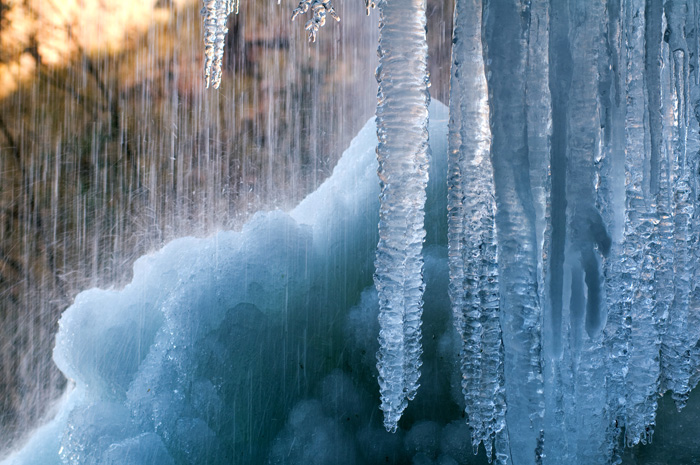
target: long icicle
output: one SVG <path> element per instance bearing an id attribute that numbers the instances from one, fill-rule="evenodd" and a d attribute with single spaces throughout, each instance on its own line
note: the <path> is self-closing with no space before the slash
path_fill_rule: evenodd
<path id="1" fill-rule="evenodd" d="M 538 254 L 535 207 L 531 189 L 527 141 L 527 106 L 526 102 L 527 40 L 529 28 L 530 2 L 517 0 L 489 1 L 484 8 L 484 26 L 489 93 L 494 96 L 490 101 L 492 140 L 492 151 L 497 209 L 496 220 L 499 257 L 500 311 L 504 350 L 504 372 L 508 410 L 506 414 L 513 463 L 524 464 L 541 463 L 544 443 L 543 419 L 544 411 L 544 392 L 542 346 L 542 313 L 539 300 L 538 283 Z"/>
<path id="2" fill-rule="evenodd" d="M 700 48 L 700 5 L 696 2 L 690 2 L 688 6 L 686 28 L 697 32 L 692 36 L 687 38 L 688 52 L 688 80 L 687 107 L 689 111 L 688 128 L 691 135 L 687 149 L 689 156 L 689 166 L 691 173 L 698 173 L 700 169 L 700 111 L 690 111 L 693 101 L 697 102 L 700 97 Z M 691 177 L 691 186 L 693 194 L 694 212 L 691 225 L 691 233 L 690 254 L 694 259 L 693 263 L 690 307 L 688 326 L 694 330 L 688 338 L 691 364 L 693 368 L 689 382 L 689 387 L 694 390 L 700 379 L 700 371 L 696 368 L 700 366 L 700 345 L 698 341 L 700 337 L 700 265 L 700 215 L 700 180 L 697 175 Z"/>
<path id="3" fill-rule="evenodd" d="M 205 54 L 205 86 L 208 87 L 218 88 L 221 82 L 222 74 L 222 66 L 226 34 L 228 33 L 227 22 L 229 14 L 234 11 L 238 14 L 238 4 L 239 0 L 204 0 L 200 13 L 203 19 Z"/>
<path id="4" fill-rule="evenodd" d="M 599 57 L 605 48 L 605 5 L 600 2 L 579 2 L 571 12 L 573 20 L 569 32 L 572 72 L 568 97 L 566 147 L 566 225 L 565 270 L 567 277 L 563 291 L 566 296 L 563 307 L 567 309 L 568 331 L 563 342 L 565 363 L 570 370 L 573 386 L 567 424 L 569 431 L 568 443 L 580 463 L 603 463 L 608 452 L 604 447 L 607 423 L 605 416 L 605 392 L 599 388 L 605 381 L 605 359 L 601 328 L 605 322 L 606 310 L 603 303 L 605 299 L 601 276 L 602 265 L 609 253 L 611 244 L 608 228 L 603 219 L 600 208 L 605 206 L 607 198 L 598 188 L 604 152 L 602 147 L 601 100 L 598 94 L 600 73 Z"/>
<path id="5" fill-rule="evenodd" d="M 673 236 L 674 296 L 664 334 L 661 357 L 662 364 L 663 388 L 672 390 L 672 395 L 679 410 L 685 405 L 693 385 L 691 378 L 694 370 L 691 353 L 698 339 L 698 329 L 693 320 L 693 314 L 697 312 L 693 289 L 697 271 L 697 187 L 692 173 L 696 173 L 697 162 L 689 154 L 689 147 L 691 131 L 691 87 L 693 80 L 690 69 L 696 68 L 690 62 L 694 54 L 688 49 L 695 39 L 685 34 L 692 28 L 694 2 L 676 1 L 665 4 L 665 10 L 669 28 L 668 40 L 669 46 L 670 78 L 668 110 L 670 132 L 669 143 L 671 174 L 671 189 L 674 232 Z"/>
<path id="6" fill-rule="evenodd" d="M 428 86 L 425 0 L 383 0 L 378 3 L 380 15 L 379 64 L 377 69 L 378 91 L 377 121 L 379 176 L 381 188 L 380 203 L 379 241 L 375 264 L 375 284 L 378 292 L 380 308 L 379 320 L 380 326 L 378 363 L 381 405 L 384 415 L 384 425 L 388 431 L 396 431 L 398 421 L 407 404 L 416 394 L 420 374 L 421 336 L 420 329 L 424 287 L 423 276 L 422 244 L 425 237 L 424 214 L 428 176 Z"/>
<path id="7" fill-rule="evenodd" d="M 479 443 L 483 442 L 488 457 L 492 457 L 492 448 L 495 440 L 497 464 L 507 464 L 509 459 L 507 434 L 505 424 L 505 400 L 503 370 L 503 350 L 499 317 L 499 292 L 495 214 L 496 210 L 493 168 L 491 161 L 488 95 L 481 40 L 482 0 L 465 0 L 456 2 L 454 17 L 454 35 L 452 55 L 448 165 L 448 235 L 450 278 L 449 290 L 456 328 L 462 340 L 461 354 L 462 390 L 465 398 L 467 415 L 472 434 L 472 445 L 476 453 Z"/>
<path id="8" fill-rule="evenodd" d="M 625 185 L 626 199 L 621 281 L 622 285 L 621 305 L 629 310 L 629 355 L 627 371 L 625 378 L 625 439 L 627 444 L 646 443 L 651 437 L 656 410 L 659 372 L 659 343 L 657 318 L 654 312 L 654 250 L 658 249 L 657 217 L 646 172 L 650 155 L 645 149 L 645 123 L 644 60 L 645 0 L 626 0 L 623 19 L 627 62 L 626 92 L 627 96 L 626 123 Z"/>

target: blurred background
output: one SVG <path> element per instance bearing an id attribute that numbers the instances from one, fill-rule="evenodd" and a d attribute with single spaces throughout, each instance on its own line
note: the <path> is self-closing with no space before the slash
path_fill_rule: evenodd
<path id="1" fill-rule="evenodd" d="M 307 42 L 303 17 L 289 21 L 295 0 L 240 0 L 240 13 L 229 18 L 222 85 L 218 90 L 204 89 L 200 3 L 187 0 L 0 0 L 0 451 L 43 417 L 52 401 L 60 395 L 66 382 L 50 361 L 58 317 L 79 291 L 93 286 L 121 288 L 129 279 L 134 259 L 176 237 L 187 235 L 205 236 L 223 228 L 235 228 L 258 209 L 290 208 L 329 175 L 351 138 L 374 113 L 376 101 L 377 12 L 366 18 L 363 0 L 334 0 L 342 22 L 328 21 L 314 45 Z M 428 27 L 432 97 L 447 103 L 453 0 L 428 0 Z"/>

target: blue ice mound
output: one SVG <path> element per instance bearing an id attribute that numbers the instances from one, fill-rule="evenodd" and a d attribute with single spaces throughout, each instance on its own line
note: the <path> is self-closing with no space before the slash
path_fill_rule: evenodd
<path id="1" fill-rule="evenodd" d="M 427 208 L 425 358 L 421 391 L 403 421 L 404 429 L 393 435 L 382 430 L 376 382 L 377 298 L 371 283 L 377 234 L 379 188 L 377 174 L 375 121 L 370 120 L 351 143 L 328 180 L 290 212 L 257 213 L 239 232 L 225 231 L 208 238 L 181 238 L 134 263 L 133 281 L 120 291 L 94 289 L 82 292 L 61 318 L 53 360 L 75 386 L 62 401 L 53 420 L 39 429 L 2 465 L 29 464 L 229 464 L 233 463 L 312 464 L 402 463 L 414 456 L 419 463 L 466 463 L 444 433 L 457 429 L 466 439 L 469 433 L 453 396 L 454 348 L 447 294 L 445 181 L 447 108 L 439 102 L 431 103 L 430 133 L 432 162 Z M 436 408 L 435 397 L 446 399 Z M 424 430 L 433 432 L 426 443 Z"/>

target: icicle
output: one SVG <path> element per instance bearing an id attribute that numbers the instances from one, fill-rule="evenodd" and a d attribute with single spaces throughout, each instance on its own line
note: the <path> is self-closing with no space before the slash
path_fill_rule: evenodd
<path id="1" fill-rule="evenodd" d="M 568 310 L 568 336 L 564 342 L 564 365 L 569 367 L 575 388 L 571 396 L 567 426 L 572 456 L 582 463 L 603 463 L 607 457 L 606 443 L 605 392 L 599 387 L 605 383 L 606 371 L 602 332 L 606 316 L 605 299 L 602 278 L 602 263 L 610 253 L 611 239 L 599 208 L 607 203 L 606 195 L 598 190 L 601 165 L 604 154 L 602 145 L 601 102 L 598 94 L 600 73 L 599 57 L 605 48 L 604 29 L 606 17 L 605 5 L 600 2 L 579 2 L 570 11 L 572 18 L 569 34 L 572 69 L 567 103 L 566 156 L 566 224 L 565 275 L 563 294 L 566 298 L 563 307 Z"/>
<path id="2" fill-rule="evenodd" d="M 688 45 L 688 99 L 686 107 L 689 113 L 688 140 L 687 152 L 689 156 L 689 166 L 691 173 L 700 173 L 700 55 L 700 4 L 696 2 L 689 2 L 688 7 L 686 29 L 696 31 L 692 36 L 686 38 Z M 693 370 L 689 382 L 690 389 L 695 389 L 700 379 L 700 335 L 700 270 L 700 177 L 695 175 L 690 178 L 693 195 L 694 214 L 691 225 L 691 241 L 689 254 L 693 257 L 693 262 L 690 307 L 688 327 L 691 331 L 689 335 L 691 366 Z"/>
<path id="3" fill-rule="evenodd" d="M 531 0 L 531 15 L 528 41 L 527 88 L 527 109 L 528 153 L 530 169 L 530 178 L 536 215 L 536 233 L 538 248 L 538 286 L 541 302 L 545 301 L 546 282 L 548 278 L 549 259 L 551 239 L 551 175 L 550 171 L 551 157 L 552 114 L 549 75 L 549 6 L 547 0 Z"/>
<path id="4" fill-rule="evenodd" d="M 485 28 L 486 59 L 490 66 L 487 73 L 490 98 L 493 162 L 497 211 L 496 218 L 498 247 L 501 320 L 505 356 L 504 369 L 508 410 L 506 415 L 513 463 L 524 464 L 534 463 L 534 451 L 542 437 L 542 419 L 544 412 L 544 393 L 542 359 L 542 316 L 538 292 L 538 254 L 535 209 L 531 190 L 527 141 L 526 73 L 529 2 L 515 0 L 488 2 Z"/>
<path id="5" fill-rule="evenodd" d="M 645 148 L 645 115 L 644 60 L 645 0 L 629 0 L 624 3 L 624 32 L 626 56 L 626 88 L 627 104 L 625 125 L 626 131 L 625 178 L 625 228 L 622 249 L 620 304 L 629 318 L 629 354 L 627 372 L 625 378 L 625 435 L 627 444 L 646 443 L 651 439 L 656 410 L 659 373 L 659 335 L 658 320 L 654 312 L 654 282 L 655 278 L 654 257 L 659 247 L 656 212 L 653 208 L 649 182 L 649 155 Z"/>
<path id="6" fill-rule="evenodd" d="M 301 0 L 297 8 L 293 10 L 291 20 L 294 21 L 296 17 L 311 10 L 312 14 L 312 18 L 306 23 L 305 28 L 308 32 L 310 42 L 315 42 L 320 27 L 325 26 L 326 16 L 329 15 L 339 23 L 340 18 L 337 14 L 330 0 Z"/>
<path id="7" fill-rule="evenodd" d="M 610 82 L 608 87 L 609 101 L 607 105 L 608 123 L 606 127 L 606 158 L 610 163 L 609 178 L 605 181 L 614 201 L 602 210 L 602 214 L 607 223 L 613 225 L 611 232 L 613 239 L 609 259 L 604 262 L 605 289 L 606 293 L 607 321 L 604 331 L 604 342 L 607 352 L 606 401 L 608 421 L 607 435 L 609 443 L 608 452 L 612 459 L 612 463 L 620 463 L 621 446 L 619 439 L 624 423 L 625 376 L 627 369 L 629 354 L 629 336 L 630 332 L 629 317 L 630 304 L 621 301 L 620 296 L 625 290 L 621 277 L 624 268 L 622 263 L 625 222 L 625 162 L 624 157 L 626 140 L 625 125 L 626 85 L 626 56 L 623 43 L 623 5 L 620 1 L 614 9 L 611 4 L 608 10 L 608 22 L 607 26 Z"/>
<path id="8" fill-rule="evenodd" d="M 202 9 L 200 13 L 203 18 L 205 53 L 205 85 L 208 89 L 210 85 L 214 88 L 218 88 L 220 84 L 222 76 L 222 65 L 226 33 L 228 33 L 227 22 L 227 18 L 232 11 L 238 12 L 239 0 L 204 0 Z"/>
<path id="9" fill-rule="evenodd" d="M 372 9 L 376 7 L 376 1 L 374 0 L 363 0 L 365 1 L 366 13 L 368 16 L 370 13 L 370 9 Z"/>
<path id="10" fill-rule="evenodd" d="M 687 154 L 689 116 L 689 81 L 687 44 L 684 32 L 688 8 L 686 2 L 681 1 L 667 4 L 666 12 L 668 21 L 670 52 L 670 76 L 669 111 L 671 170 L 671 183 L 673 218 L 674 280 L 675 290 L 663 340 L 661 360 L 663 372 L 664 388 L 672 390 L 673 397 L 679 409 L 685 405 L 691 388 L 690 382 L 691 370 L 690 350 L 697 338 L 697 332 L 689 324 L 691 288 L 694 277 L 695 260 L 689 252 L 693 249 L 692 224 L 694 213 L 694 206 L 690 161 Z"/>
<path id="11" fill-rule="evenodd" d="M 672 187 L 673 153 L 672 145 L 674 120 L 673 115 L 671 66 L 658 67 L 659 62 L 670 63 L 670 50 L 667 42 L 663 40 L 663 34 L 668 26 L 664 20 L 662 0 L 656 0 L 648 5 L 652 10 L 647 13 L 647 67 L 650 141 L 651 145 L 651 190 L 655 198 L 660 248 L 657 254 L 656 274 L 657 278 L 656 307 L 655 312 L 659 319 L 659 334 L 662 341 L 660 359 L 660 383 L 659 392 L 664 393 L 668 388 L 668 348 L 666 344 L 669 319 L 674 298 L 674 250 L 675 246 L 674 235 L 675 228 L 673 191 Z"/>
<path id="12" fill-rule="evenodd" d="M 497 434 L 496 449 L 497 463 L 508 463 L 509 458 L 507 433 L 505 427 L 505 400 L 503 370 L 503 351 L 499 318 L 499 292 L 495 214 L 496 210 L 493 171 L 491 161 L 488 95 L 481 42 L 482 0 L 457 1 L 455 7 L 451 78 L 448 174 L 448 231 L 450 278 L 449 290 L 453 308 L 455 326 L 462 339 L 461 360 L 462 388 L 466 403 L 466 411 L 472 434 L 472 445 L 476 454 L 479 443 L 483 442 L 489 459 Z"/>
<path id="13" fill-rule="evenodd" d="M 384 412 L 384 424 L 387 430 L 395 431 L 400 417 L 407 404 L 416 394 L 420 373 L 421 337 L 420 328 L 424 285 L 422 277 L 422 243 L 425 237 L 424 220 L 424 208 L 428 175 L 428 87 L 425 0 L 381 0 L 379 4 L 380 15 L 379 64 L 377 70 L 378 90 L 377 122 L 379 174 L 381 188 L 380 201 L 379 243 L 377 251 L 375 281 L 380 303 L 380 346 L 378 361 L 381 407 Z"/>
<path id="14" fill-rule="evenodd" d="M 550 193 L 548 197 L 549 223 L 544 235 L 542 266 L 547 275 L 544 281 L 546 287 L 540 294 L 543 298 L 545 315 L 546 371 L 545 389 L 546 405 L 546 431 L 567 431 L 571 407 L 575 401 L 572 391 L 573 386 L 570 363 L 564 356 L 564 340 L 569 328 L 565 321 L 563 291 L 564 275 L 564 251 L 566 240 L 566 155 L 569 91 L 573 66 L 571 58 L 569 38 L 569 5 L 565 2 L 550 2 L 552 20 L 550 25 L 548 59 L 549 73 L 548 77 L 551 101 L 552 122 L 549 164 L 550 184 Z M 545 444 L 545 453 L 552 458 L 552 463 L 568 463 L 571 459 L 575 444 L 568 444 L 568 434 L 550 434 Z M 533 101 L 538 97 L 533 89 Z M 538 186 L 534 180 L 533 186 Z"/>

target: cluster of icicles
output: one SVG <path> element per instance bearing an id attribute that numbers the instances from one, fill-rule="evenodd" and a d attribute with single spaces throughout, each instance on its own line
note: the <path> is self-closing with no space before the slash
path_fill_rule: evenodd
<path id="1" fill-rule="evenodd" d="M 228 17 L 231 13 L 239 14 L 239 0 L 203 0 L 203 6 L 200 12 L 202 18 L 205 49 L 205 87 L 219 88 L 222 76 L 222 68 L 225 40 L 228 29 L 227 25 Z M 311 11 L 311 18 L 306 24 L 305 28 L 308 32 L 309 41 L 315 42 L 320 27 L 324 26 L 327 15 L 339 22 L 340 19 L 330 0 L 301 0 L 297 8 L 293 10 L 292 19 Z"/>
<path id="2" fill-rule="evenodd" d="M 449 291 L 461 347 L 462 388 L 475 451 L 481 442 L 498 464 L 573 463 L 618 463 L 622 446 L 651 441 L 658 396 L 669 391 L 680 409 L 700 377 L 700 205 L 698 120 L 700 116 L 700 4 L 694 0 L 550 1 L 544 0 L 456 0 L 451 73 L 448 184 Z M 425 0 L 379 0 L 380 26 L 377 123 L 381 206 L 375 280 L 380 302 L 379 381 L 386 428 L 392 432 L 419 385 L 421 346 L 423 211 L 429 159 L 427 123 L 428 87 Z M 230 2 L 206 2 L 207 22 L 219 30 L 207 35 L 207 76 L 216 88 L 220 79 L 221 12 Z M 304 0 L 293 15 L 309 11 L 334 14 L 329 1 Z M 309 30 L 312 40 L 323 20 Z M 211 45 L 215 70 L 209 71 Z M 375 2 L 364 0 L 368 11 Z"/>

